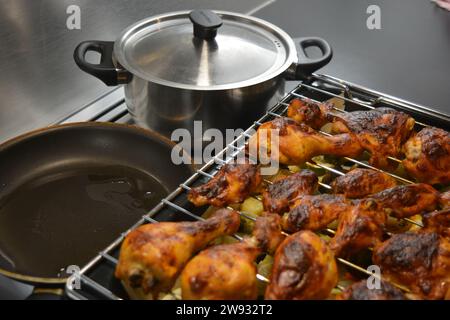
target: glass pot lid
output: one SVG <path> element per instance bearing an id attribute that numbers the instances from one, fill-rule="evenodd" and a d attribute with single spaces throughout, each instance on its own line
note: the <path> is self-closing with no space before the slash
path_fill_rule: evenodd
<path id="1" fill-rule="evenodd" d="M 114 44 L 114 56 L 121 66 L 133 74 L 145 80 L 169 86 L 198 90 L 213 90 L 237 88 L 253 85 L 270 79 L 285 71 L 292 64 L 298 60 L 293 40 L 281 29 L 261 19 L 230 12 L 202 10 L 169 13 L 153 17 L 140 21 L 126 29 Z"/>

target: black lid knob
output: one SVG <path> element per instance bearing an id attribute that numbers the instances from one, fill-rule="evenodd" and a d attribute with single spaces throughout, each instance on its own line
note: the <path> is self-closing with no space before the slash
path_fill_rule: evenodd
<path id="1" fill-rule="evenodd" d="M 194 10 L 190 12 L 189 17 L 193 25 L 194 32 L 194 36 L 205 40 L 209 40 L 214 38 L 217 34 L 217 30 L 223 23 L 221 18 L 217 14 L 210 10 Z"/>

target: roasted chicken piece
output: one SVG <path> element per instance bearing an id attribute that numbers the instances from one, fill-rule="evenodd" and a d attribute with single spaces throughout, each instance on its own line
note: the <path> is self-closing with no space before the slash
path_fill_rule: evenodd
<path id="1" fill-rule="evenodd" d="M 450 209 L 450 191 L 447 191 L 443 193 L 442 192 L 439 198 L 439 204 L 442 209 Z"/>
<path id="2" fill-rule="evenodd" d="M 388 160 L 388 156 L 399 157 L 401 153 L 401 148 L 403 144 L 409 137 L 413 129 L 415 122 L 413 118 L 406 114 L 389 108 L 378 108 L 368 111 L 355 111 L 333 116 L 332 128 L 332 132 L 337 133 L 347 133 L 352 134 L 353 138 L 360 143 L 361 146 L 371 153 L 370 164 L 378 168 L 392 168 L 391 164 Z"/>
<path id="3" fill-rule="evenodd" d="M 304 229 L 313 231 L 322 229 L 335 220 L 344 212 L 352 210 L 352 204 L 347 201 L 342 195 L 319 194 L 318 195 L 306 195 L 298 196 L 291 204 L 291 210 L 283 215 L 282 224 L 283 231 L 284 230 L 291 233 Z"/>
<path id="4" fill-rule="evenodd" d="M 398 157 L 401 153 L 402 144 L 408 139 L 414 127 L 415 122 L 413 118 L 406 114 L 390 108 L 378 108 L 367 111 L 356 111 L 338 114 L 331 112 L 333 106 L 328 103 L 317 104 L 307 99 L 293 99 L 288 108 L 288 116 L 298 122 L 303 123 L 315 129 L 320 129 L 325 123 L 332 122 L 332 133 L 348 133 L 352 134 L 354 139 L 358 141 L 363 148 L 371 153 L 370 163 L 375 166 L 381 168 L 393 168 L 392 164 L 388 160 L 388 156 Z M 447 150 L 447 157 L 449 153 Z"/>
<path id="5" fill-rule="evenodd" d="M 202 206 L 207 204 L 220 207 L 235 203 L 240 203 L 252 193 L 255 191 L 261 182 L 261 177 L 258 167 L 254 164 L 245 163 L 243 164 L 225 164 L 217 173 L 214 177 L 205 184 L 191 189 L 188 194 L 188 200 L 197 206 Z"/>
<path id="6" fill-rule="evenodd" d="M 290 165 L 303 163 L 318 155 L 330 155 L 355 157 L 361 154 L 362 150 L 358 142 L 353 139 L 351 135 L 346 133 L 333 136 L 327 136 L 316 131 L 304 124 L 300 124 L 289 118 L 281 117 L 265 123 L 261 125 L 255 135 L 253 135 L 249 142 L 249 154 L 254 157 L 257 156 L 260 161 L 264 163 L 269 163 L 275 160 L 282 164 Z"/>
<path id="7" fill-rule="evenodd" d="M 424 226 L 426 230 L 434 231 L 447 238 L 450 239 L 450 208 L 439 211 L 435 211 L 428 213 L 424 214 L 422 219 Z"/>
<path id="8" fill-rule="evenodd" d="M 336 178 L 331 184 L 333 193 L 338 194 L 342 194 L 348 198 L 363 198 L 370 195 L 395 186 L 397 185 L 396 180 L 387 174 L 376 170 L 356 168 L 343 175 Z"/>
<path id="9" fill-rule="evenodd" d="M 436 183 L 446 184 L 450 183 L 450 133 L 444 130 L 433 127 L 426 127 L 412 137 L 405 143 L 403 148 L 406 157 L 403 161 L 403 165 L 408 173 L 419 181 L 431 184 L 438 184 Z"/>
<path id="10" fill-rule="evenodd" d="M 278 248 L 274 257 L 274 262 L 269 284 L 266 289 L 265 298 L 272 300 L 287 300 L 326 299 L 337 283 L 338 275 L 336 263 L 333 254 L 324 241 L 313 232 L 305 230 L 294 234 L 286 238 Z"/>
<path id="11" fill-rule="evenodd" d="M 408 232 L 394 235 L 386 241 L 377 245 L 374 250 L 372 261 L 380 267 L 384 278 L 406 286 L 421 298 L 430 299 L 450 299 L 450 241 L 444 237 L 440 237 L 437 233 L 425 230 L 417 232 Z"/>
<path id="12" fill-rule="evenodd" d="M 309 99 L 293 99 L 289 104 L 287 114 L 289 118 L 291 118 L 300 123 L 303 123 L 317 130 L 324 126 L 330 120 L 326 116 L 333 110 L 333 106 L 330 102 L 320 103 L 316 103 Z"/>
<path id="13" fill-rule="evenodd" d="M 257 298 L 257 287 L 255 259 L 261 254 L 261 249 L 245 241 L 232 244 L 216 245 L 202 251 L 187 264 L 181 275 L 182 298 L 190 300 L 253 300 Z"/>
<path id="14" fill-rule="evenodd" d="M 402 291 L 398 289 L 389 283 L 385 281 L 381 280 L 379 289 L 369 289 L 367 284 L 367 280 L 361 280 L 347 287 L 342 294 L 337 297 L 340 300 L 406 300 L 406 298 Z"/>
<path id="15" fill-rule="evenodd" d="M 257 280 L 256 276 L 257 272 L 255 260 L 263 251 L 273 252 L 284 238 L 281 233 L 279 222 L 280 217 L 278 215 L 270 214 L 258 217 L 254 229 L 252 238 L 247 238 L 238 243 L 212 246 L 202 251 L 187 264 L 181 275 L 181 281 L 182 295 L 183 299 L 203 299 L 226 300 L 257 299 Z"/>
<path id="16" fill-rule="evenodd" d="M 312 194 L 316 192 L 318 187 L 318 178 L 316 174 L 309 170 L 303 170 L 286 177 L 282 177 L 277 179 L 263 191 L 263 203 L 265 211 L 281 214 L 289 210 L 289 202 L 301 194 Z"/>
<path id="17" fill-rule="evenodd" d="M 252 232 L 253 242 L 265 252 L 267 252 L 272 255 L 278 247 L 285 237 L 281 229 L 281 218 L 278 214 L 264 213 L 256 219 L 254 228 Z"/>
<path id="18" fill-rule="evenodd" d="M 382 191 L 371 196 L 375 200 L 382 204 L 384 208 L 388 210 L 391 215 L 397 218 L 403 218 L 408 217 L 425 212 L 431 211 L 435 209 L 438 203 L 440 194 L 432 187 L 427 184 L 420 183 L 420 184 L 401 185 Z"/>
<path id="19" fill-rule="evenodd" d="M 340 215 L 338 227 L 335 235 L 330 242 L 330 247 L 336 256 L 347 257 L 359 252 L 364 249 L 371 247 L 381 242 L 384 234 L 384 228 L 387 218 L 386 214 L 378 203 L 370 199 L 359 201 L 352 209 L 344 212 Z"/>
<path id="20" fill-rule="evenodd" d="M 166 292 L 170 290 L 179 274 L 192 256 L 214 239 L 220 236 L 233 234 L 238 230 L 240 222 L 240 215 L 235 211 L 220 208 L 214 215 L 205 221 L 189 222 L 165 222 L 143 225 L 130 232 L 122 243 L 118 265 L 115 271 L 115 276 L 123 282 L 128 292 L 135 296 L 143 294 L 147 298 L 157 298 L 160 292 Z"/>

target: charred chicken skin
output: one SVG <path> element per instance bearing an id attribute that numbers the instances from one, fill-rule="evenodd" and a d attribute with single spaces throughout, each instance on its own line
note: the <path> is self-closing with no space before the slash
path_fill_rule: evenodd
<path id="1" fill-rule="evenodd" d="M 397 184 L 396 180 L 386 173 L 370 169 L 365 169 L 355 168 L 344 175 L 336 178 L 331 185 L 334 194 L 341 194 L 348 198 L 363 198 L 370 195 L 384 190 L 396 186 Z"/>
<path id="2" fill-rule="evenodd" d="M 447 192 L 442 193 L 439 198 L 439 204 L 442 209 L 450 209 L 450 191 L 445 191 Z"/>
<path id="3" fill-rule="evenodd" d="M 288 116 L 297 121 L 305 124 L 313 128 L 318 129 L 328 122 L 332 122 L 332 131 L 335 133 L 347 133 L 352 134 L 354 139 L 357 140 L 364 149 L 371 153 L 370 163 L 375 166 L 381 168 L 390 168 L 392 167 L 387 158 L 389 156 L 398 157 L 401 153 L 401 148 L 403 144 L 409 137 L 414 127 L 415 122 L 413 118 L 403 113 L 390 108 L 378 108 L 367 111 L 356 111 L 339 114 L 335 114 L 331 113 L 331 104 L 318 104 L 306 99 L 295 99 L 290 104 L 288 108 Z"/>
<path id="4" fill-rule="evenodd" d="M 188 194 L 188 198 L 195 206 L 202 206 L 207 204 L 220 207 L 235 203 L 240 203 L 252 193 L 256 190 L 261 182 L 261 177 L 257 165 L 245 163 L 246 164 L 225 164 L 217 173 L 214 177 L 205 184 L 191 189 Z"/>
<path id="5" fill-rule="evenodd" d="M 408 287 L 417 295 L 421 298 L 428 299 L 439 299 L 450 298 L 450 241 L 444 237 L 440 237 L 437 233 L 424 230 L 419 232 L 409 232 L 393 235 L 390 239 L 376 246 L 372 258 L 373 262 L 381 268 L 382 274 L 386 279 L 402 284 Z"/>
<path id="6" fill-rule="evenodd" d="M 260 161 L 264 163 L 268 163 L 273 159 L 277 160 L 279 163 L 288 165 L 299 164 L 309 161 L 312 157 L 320 155 L 325 155 L 346 156 L 355 157 L 361 154 L 362 150 L 358 142 L 353 139 L 350 134 L 342 134 L 331 136 L 324 135 L 301 123 L 300 124 L 289 118 L 278 118 L 261 125 L 256 133 L 249 141 L 250 153 L 253 157 L 257 156 Z M 277 137 L 278 143 L 278 149 L 276 140 L 272 141 L 272 136 Z"/>
<path id="7" fill-rule="evenodd" d="M 192 300 L 253 300 L 257 298 L 256 266 L 254 262 L 257 257 L 261 254 L 261 249 L 245 241 L 237 243 L 213 246 L 207 249 L 202 251 L 189 262 L 181 275 L 182 298 Z"/>
<path id="8" fill-rule="evenodd" d="M 423 223 L 426 230 L 434 231 L 447 238 L 450 239 L 450 208 L 439 211 L 434 211 L 423 215 Z"/>
<path id="9" fill-rule="evenodd" d="M 273 181 L 273 184 L 269 185 L 263 192 L 263 203 L 265 211 L 281 214 L 289 210 L 289 204 L 293 199 L 302 194 L 312 194 L 316 192 L 318 187 L 318 178 L 316 174 L 309 170 L 303 170 L 286 177 L 279 178 Z"/>
<path id="10" fill-rule="evenodd" d="M 343 114 L 334 117 L 332 124 L 332 132 L 337 133 L 347 133 L 352 134 L 353 138 L 360 143 L 361 146 L 371 154 L 369 163 L 378 168 L 393 168 L 386 157 L 399 157 L 401 153 L 401 148 L 403 144 L 409 137 L 413 129 L 415 123 L 414 119 L 404 113 L 388 108 L 378 108 L 368 111 L 356 111 Z"/>
<path id="11" fill-rule="evenodd" d="M 318 299 L 326 299 L 337 283 L 338 275 L 336 263 L 333 254 L 324 241 L 314 233 L 310 231 L 301 231 L 286 238 L 278 248 L 275 254 L 273 267 L 270 282 L 266 289 L 265 298 L 272 300 L 295 300 Z"/>
<path id="12" fill-rule="evenodd" d="M 285 238 L 282 232 L 281 227 L 281 218 L 278 214 L 265 213 L 257 218 L 255 224 L 252 234 L 253 242 L 265 252 L 267 252 L 272 255 L 281 243 Z"/>
<path id="13" fill-rule="evenodd" d="M 257 298 L 257 280 L 256 276 L 257 272 L 255 260 L 263 251 L 273 252 L 276 248 L 284 239 L 279 226 L 279 215 L 270 214 L 259 217 L 256 222 L 252 238 L 248 238 L 243 241 L 238 243 L 213 246 L 202 251 L 187 264 L 181 275 L 181 281 L 182 295 L 183 299 L 245 300 Z"/>
<path id="14" fill-rule="evenodd" d="M 409 139 L 404 145 L 405 160 L 403 160 L 403 164 L 408 173 L 419 181 L 431 184 L 438 184 L 436 183 L 446 184 L 450 183 L 450 133 L 444 130 L 433 127 L 426 127 Z"/>
<path id="15" fill-rule="evenodd" d="M 330 247 L 336 256 L 347 257 L 357 253 L 362 250 L 373 246 L 381 242 L 383 237 L 385 224 L 387 219 L 386 214 L 378 203 L 373 200 L 370 199 L 366 200 L 361 200 L 356 206 L 340 215 L 338 227 L 335 236 L 331 239 Z"/>
<path id="16" fill-rule="evenodd" d="M 389 211 L 391 215 L 397 218 L 403 218 L 431 211 L 435 209 L 438 203 L 440 195 L 434 188 L 427 184 L 419 183 L 421 184 L 400 185 L 380 192 L 371 196 L 374 199 L 383 205 L 383 207 Z"/>
<path id="17" fill-rule="evenodd" d="M 338 297 L 339 300 L 405 300 L 406 298 L 402 291 L 398 289 L 389 283 L 385 281 L 381 280 L 379 289 L 369 289 L 367 284 L 367 280 L 362 280 L 353 284 L 346 288 L 344 292 L 340 295 Z"/>
<path id="18" fill-rule="evenodd" d="M 292 233 L 303 229 L 316 231 L 324 228 L 333 221 L 337 219 L 342 213 L 347 211 L 352 210 L 352 205 L 341 195 L 320 194 L 318 195 L 305 195 L 299 196 L 291 203 L 291 210 L 283 215 L 282 224 L 283 230 Z"/>
<path id="19" fill-rule="evenodd" d="M 333 110 L 333 105 L 327 102 L 323 103 L 316 103 L 308 99 L 293 99 L 289 104 L 287 113 L 288 117 L 293 119 L 299 123 L 304 123 L 313 128 L 317 130 L 324 126 L 330 120 L 326 116 Z"/>
<path id="20" fill-rule="evenodd" d="M 205 221 L 189 222 L 165 222 L 143 225 L 132 231 L 127 235 L 121 247 L 119 261 L 114 275 L 124 282 L 126 289 L 142 289 L 143 294 L 156 298 L 160 292 L 166 292 L 170 290 L 179 274 L 192 256 L 214 239 L 220 236 L 233 234 L 238 230 L 240 223 L 240 215 L 235 211 L 220 208 L 214 215 Z"/>

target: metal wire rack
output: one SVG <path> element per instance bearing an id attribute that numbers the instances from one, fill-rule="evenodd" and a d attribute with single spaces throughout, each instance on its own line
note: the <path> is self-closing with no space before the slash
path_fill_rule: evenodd
<path id="1" fill-rule="evenodd" d="M 255 122 L 194 174 L 164 199 L 146 215 L 128 230 L 121 235 L 76 274 L 67 280 L 66 289 L 68 296 L 74 299 L 123 299 L 127 297 L 119 281 L 114 278 L 113 273 L 117 260 L 120 245 L 127 233 L 139 226 L 146 223 L 157 223 L 161 221 L 203 220 L 201 215 L 206 208 L 196 208 L 187 201 L 186 194 L 191 188 L 202 184 L 213 177 L 216 172 L 225 164 L 232 160 L 240 153 L 253 132 L 263 123 L 285 115 L 290 101 L 295 98 L 307 98 L 318 102 L 334 98 L 343 100 L 346 105 L 346 110 L 336 109 L 336 112 L 344 112 L 358 110 L 367 110 L 382 106 L 386 106 L 410 113 L 416 120 L 417 129 L 430 125 L 447 128 L 450 122 L 449 117 L 431 110 L 425 107 L 390 96 L 329 76 L 316 74 L 306 81 L 302 82 L 297 86 L 263 116 Z M 343 258 L 335 258 L 339 263 L 347 267 L 367 275 L 374 275 L 361 266 Z M 323 164 L 310 162 L 309 164 L 318 167 L 335 176 L 345 174 L 345 172 Z M 344 159 L 355 166 L 382 171 L 361 160 L 345 157 Z M 405 185 L 413 181 L 392 173 L 385 172 Z M 328 184 L 320 182 L 320 186 L 325 192 L 332 187 Z M 270 280 L 258 273 L 257 279 L 266 283 Z M 253 220 L 255 219 L 244 212 L 239 212 L 243 217 Z M 404 219 L 409 223 L 421 226 L 421 224 L 413 220 Z M 391 158 L 391 161 L 401 162 L 401 159 Z M 238 234 L 233 236 L 238 240 L 243 240 Z M 76 282 L 81 282 L 81 288 L 76 288 Z M 326 229 L 329 234 L 333 234 L 334 230 Z M 407 292 L 407 288 L 394 284 Z M 264 182 L 270 183 L 269 179 Z"/>

